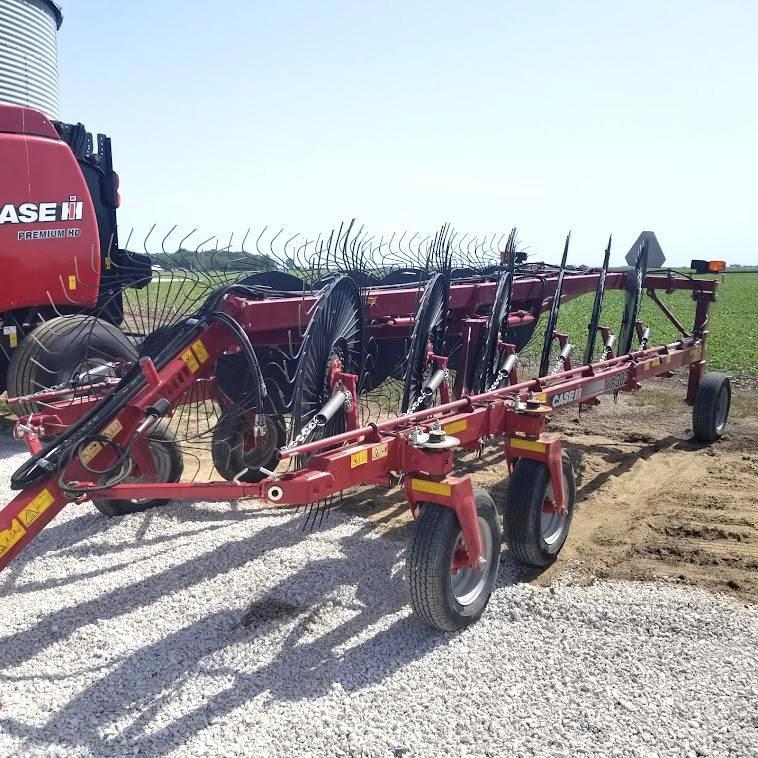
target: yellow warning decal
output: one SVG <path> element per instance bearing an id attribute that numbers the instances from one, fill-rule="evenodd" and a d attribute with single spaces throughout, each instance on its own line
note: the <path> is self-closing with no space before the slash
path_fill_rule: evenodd
<path id="1" fill-rule="evenodd" d="M 101 442 L 93 441 L 80 450 L 78 454 L 79 459 L 85 464 L 89 464 L 101 451 L 103 448 Z"/>
<path id="2" fill-rule="evenodd" d="M 16 348 L 18 344 L 18 339 L 17 335 L 15 331 L 14 331 L 9 334 L 9 346 L 12 348 Z"/>
<path id="3" fill-rule="evenodd" d="M 181 356 L 182 361 L 188 366 L 192 373 L 196 373 L 199 369 L 199 364 L 192 350 L 188 348 Z"/>
<path id="4" fill-rule="evenodd" d="M 352 453 L 350 462 L 351 468 L 355 468 L 363 465 L 368 462 L 368 450 L 365 449 L 353 454 Z"/>
<path id="5" fill-rule="evenodd" d="M 651 366 L 656 366 L 660 365 L 661 361 L 661 359 L 659 358 L 653 358 L 651 362 Z"/>
<path id="6" fill-rule="evenodd" d="M 192 346 L 192 349 L 199 362 L 201 364 L 207 361 L 209 356 L 208 353 L 201 340 L 197 340 Z"/>
<path id="7" fill-rule="evenodd" d="M 93 441 L 84 447 L 78 454 L 79 459 L 85 464 L 89 464 L 103 449 L 103 444 L 97 441 Z M 110 439 L 114 439 L 122 430 L 123 426 L 118 419 L 114 419 L 101 433 Z"/>
<path id="8" fill-rule="evenodd" d="M 445 433 L 451 435 L 464 430 L 467 429 L 467 420 L 463 419 L 449 424 L 444 427 Z"/>
<path id="9" fill-rule="evenodd" d="M 388 456 L 388 443 L 383 443 L 373 447 L 371 451 L 371 455 L 372 461 L 378 460 L 384 458 Z"/>
<path id="10" fill-rule="evenodd" d="M 0 558 L 13 547 L 21 538 L 24 534 L 25 530 L 21 524 L 14 518 L 9 529 L 0 530 Z"/>
<path id="11" fill-rule="evenodd" d="M 123 426 L 118 419 L 114 419 L 103 431 L 103 434 L 113 440 L 122 430 Z"/>
<path id="12" fill-rule="evenodd" d="M 19 512 L 18 519 L 24 527 L 28 527 L 54 503 L 54 496 L 45 488 L 23 509 Z"/>
<path id="13" fill-rule="evenodd" d="M 411 480 L 411 490 L 419 492 L 447 496 L 451 495 L 452 489 L 450 484 L 443 482 L 437 482 L 421 479 L 414 479 Z"/>
<path id="14" fill-rule="evenodd" d="M 367 303 L 369 306 L 373 306 L 377 303 L 378 299 L 376 296 L 371 296 L 367 297 Z"/>
<path id="15" fill-rule="evenodd" d="M 509 442 L 511 448 L 516 449 L 527 450 L 535 452 L 544 452 L 546 448 L 545 444 L 534 441 L 515 438 L 511 438 L 510 443 Z"/>
<path id="16" fill-rule="evenodd" d="M 544 405 L 548 403 L 547 395 L 544 391 L 540 393 L 534 393 L 532 397 L 533 400 L 538 402 Z"/>
<path id="17" fill-rule="evenodd" d="M 111 260 L 110 256 L 106 256 L 105 259 L 105 264 L 106 270 L 110 270 L 111 266 Z"/>
<path id="18" fill-rule="evenodd" d="M 77 280 L 75 275 L 69 275 L 68 280 L 68 286 L 69 290 L 76 290 L 77 286 Z"/>

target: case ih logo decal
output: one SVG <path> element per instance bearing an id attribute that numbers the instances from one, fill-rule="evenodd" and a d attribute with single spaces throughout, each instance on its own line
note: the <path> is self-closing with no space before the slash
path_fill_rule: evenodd
<path id="1" fill-rule="evenodd" d="M 78 200 L 73 194 L 65 203 L 39 203 L 5 204 L 0 209 L 0 225 L 7 224 L 30 224 L 65 221 L 78 221 L 83 219 L 83 202 Z M 16 238 L 20 241 L 48 239 L 80 236 L 80 229 L 73 227 L 61 229 L 46 229 L 30 231 L 19 231 Z"/>
<path id="2" fill-rule="evenodd" d="M 7 204 L 0 208 L 0 224 L 38 223 L 75 220 L 81 220 L 83 215 L 83 204 L 73 194 L 66 203 L 23 203 L 19 205 Z"/>
<path id="3" fill-rule="evenodd" d="M 551 406 L 554 408 L 573 402 L 579 399 L 581 395 L 581 388 L 576 389 L 557 394 L 551 398 Z"/>

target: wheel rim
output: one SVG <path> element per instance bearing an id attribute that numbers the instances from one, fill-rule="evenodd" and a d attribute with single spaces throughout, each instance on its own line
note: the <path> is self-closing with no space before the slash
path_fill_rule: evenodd
<path id="1" fill-rule="evenodd" d="M 716 430 L 719 435 L 723 432 L 726 425 L 729 408 L 729 393 L 726 386 L 723 386 L 719 394 L 716 412 Z"/>
<path id="2" fill-rule="evenodd" d="M 551 548 L 560 543 L 565 530 L 568 518 L 568 508 L 566 507 L 563 513 L 559 512 L 555 507 L 555 497 L 552 482 L 549 482 L 546 490 L 541 517 L 541 524 L 540 531 L 542 540 L 547 546 Z M 568 500 L 568 483 L 564 474 L 563 478 L 564 498 Z"/>
<path id="3" fill-rule="evenodd" d="M 485 590 L 488 583 L 493 550 L 493 537 L 488 523 L 481 515 L 478 520 L 482 543 L 482 554 L 485 560 L 482 570 L 478 572 L 469 567 L 463 567 L 459 564 L 468 558 L 468 552 L 463 534 L 459 533 L 451 558 L 451 590 L 457 602 L 463 606 L 471 605 Z"/>

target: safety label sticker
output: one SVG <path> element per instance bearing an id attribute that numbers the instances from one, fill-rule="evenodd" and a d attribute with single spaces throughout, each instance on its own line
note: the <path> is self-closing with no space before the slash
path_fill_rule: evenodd
<path id="1" fill-rule="evenodd" d="M 24 527 L 28 527 L 54 503 L 54 498 L 48 489 L 44 489 L 23 509 L 19 512 L 18 519 Z"/>

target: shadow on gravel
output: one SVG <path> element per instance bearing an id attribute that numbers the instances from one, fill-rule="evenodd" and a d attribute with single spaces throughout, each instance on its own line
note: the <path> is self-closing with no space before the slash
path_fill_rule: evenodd
<path id="1" fill-rule="evenodd" d="M 225 607 L 128 654 L 113 667 L 102 666 L 103 675 L 73 697 L 41 727 L 31 727 L 12 719 L 0 718 L 0 728 L 32 745 L 77 745 L 99 756 L 122 755 L 138 746 L 142 755 L 159 756 L 171 752 L 216 720 L 222 719 L 246 702 L 264 693 L 276 701 L 315 699 L 334 690 L 352 692 L 381 682 L 403 667 L 450 641 L 450 635 L 423 627 L 410 613 L 400 564 L 405 542 L 373 538 L 374 526 L 368 522 L 355 533 L 338 539 L 343 555 L 312 561 L 257 599 L 245 611 Z M 0 671 L 18 665 L 73 635 L 82 625 L 101 619 L 110 619 L 151 604 L 161 596 L 186 589 L 240 567 L 272 550 L 290 547 L 303 539 L 296 520 L 267 527 L 250 538 L 224 544 L 200 557 L 78 605 L 52 613 L 33 627 L 4 638 L 0 650 Z M 172 699 L 178 701 L 189 675 L 199 672 L 205 677 L 218 677 L 206 698 L 197 696 L 202 683 L 192 685 L 193 699 L 203 703 L 175 717 L 170 716 Z M 501 567 L 500 584 L 510 584 L 525 578 L 505 554 Z M 354 597 L 348 604 L 338 599 L 342 587 L 354 587 Z M 257 655 L 272 648 L 280 652 L 257 667 Z M 132 722 L 114 738 L 115 724 L 126 718 Z M 22 677 L 0 675 L 0 679 L 19 681 Z M 320 531 L 328 535 L 331 525 Z M 92 661 L 83 661 L 89 671 Z"/>
<path id="2" fill-rule="evenodd" d="M 110 555 L 114 556 L 133 549 L 154 546 L 186 539 L 194 534 L 211 532 L 228 526 L 230 521 L 239 522 L 245 520 L 264 517 L 266 513 L 253 511 L 244 513 L 234 509 L 234 513 L 193 508 L 190 502 L 181 513 L 171 518 L 181 524 L 198 523 L 200 527 L 170 534 L 160 534 L 150 537 L 145 536 L 153 521 L 155 511 L 132 515 L 132 519 L 142 518 L 139 530 L 132 540 L 115 543 L 104 541 L 84 547 L 80 544 L 93 537 L 107 535 L 110 530 L 119 526 L 120 519 L 106 517 L 95 510 L 64 522 L 50 524 L 40 534 L 0 575 L 0 592 L 27 592 L 54 587 L 63 587 L 107 572 L 129 563 L 115 563 L 109 568 L 91 572 L 83 572 L 42 583 L 28 583 L 18 587 L 16 583 L 28 561 L 45 554 L 54 554 L 58 556 L 100 557 Z M 155 552 L 152 556 L 171 551 L 169 546 L 165 551 Z"/>

